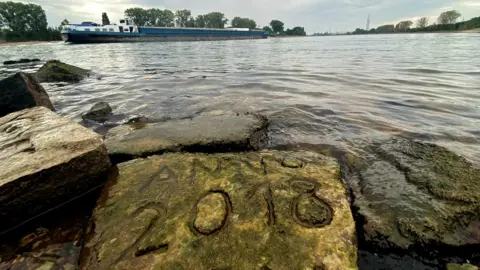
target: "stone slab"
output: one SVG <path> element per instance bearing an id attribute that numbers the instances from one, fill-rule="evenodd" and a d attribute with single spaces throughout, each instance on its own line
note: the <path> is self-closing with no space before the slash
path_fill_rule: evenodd
<path id="1" fill-rule="evenodd" d="M 81 265 L 82 269 L 324 269 L 357 269 L 357 253 L 355 227 L 345 189 L 340 179 L 339 166 L 333 159 L 307 152 L 292 152 L 264 151 L 262 152 L 214 154 L 169 153 L 119 164 L 118 177 L 107 184 L 92 217 L 92 226 L 89 230 Z"/>
<path id="2" fill-rule="evenodd" d="M 363 237 L 369 244 L 379 248 L 409 249 L 417 246 L 430 252 L 435 248 L 439 248 L 453 254 L 452 248 L 480 244 L 480 168 L 441 146 L 404 139 L 394 139 L 371 147 L 375 157 L 366 163 L 354 179 L 353 191 L 355 196 L 355 204 L 362 221 Z"/>
<path id="3" fill-rule="evenodd" d="M 60 203 L 86 192 L 90 189 L 103 183 L 110 166 L 108 155 L 101 136 L 66 118 L 60 116 L 44 107 L 35 107 L 6 115 L 0 119 L 0 232 L 40 213 L 45 210 L 56 206 Z"/>
<path id="4" fill-rule="evenodd" d="M 253 114 L 239 114 L 227 112 L 223 112 L 220 114 L 213 114 L 200 115 L 189 119 L 173 120 L 157 123 L 138 123 L 122 125 L 112 129 L 107 133 L 105 143 L 111 157 L 114 162 L 119 162 L 128 160 L 139 157 L 145 157 L 154 154 L 183 151 L 190 152 L 221 152 L 255 150 L 259 148 L 266 141 L 268 121 L 265 117 Z"/>

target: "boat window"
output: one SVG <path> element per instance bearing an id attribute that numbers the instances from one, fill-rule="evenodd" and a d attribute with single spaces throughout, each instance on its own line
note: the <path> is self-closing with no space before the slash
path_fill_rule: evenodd
<path id="1" fill-rule="evenodd" d="M 120 23 L 125 23 L 125 20 L 120 20 Z"/>
<path id="2" fill-rule="evenodd" d="M 84 31 L 90 31 L 90 29 L 89 28 L 85 28 Z"/>
<path id="3" fill-rule="evenodd" d="M 107 32 L 108 30 L 109 29 L 103 28 L 102 31 Z"/>
<path id="4" fill-rule="evenodd" d="M 110 28 L 109 31 L 112 32 L 115 30 L 112 28 Z"/>
<path id="5" fill-rule="evenodd" d="M 95 28 L 95 31 L 100 31 L 100 28 Z"/>
<path id="6" fill-rule="evenodd" d="M 127 21 L 126 19 L 126 24 L 129 25 L 130 24 L 128 19 Z"/>

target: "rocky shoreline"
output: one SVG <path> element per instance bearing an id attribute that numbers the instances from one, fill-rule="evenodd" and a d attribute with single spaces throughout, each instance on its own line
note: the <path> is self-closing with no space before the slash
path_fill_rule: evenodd
<path id="1" fill-rule="evenodd" d="M 254 113 L 210 112 L 183 119 L 150 120 L 142 116 L 108 129 L 105 137 L 57 114 L 40 82 L 61 82 L 77 83 L 92 72 L 56 61 L 48 61 L 36 74 L 19 73 L 0 81 L 0 244 L 0 269 L 320 269 L 477 269 L 480 264 L 480 168 L 441 146 L 399 138 L 394 138 L 368 146 L 361 157 L 345 153 L 300 149 L 286 151 L 265 149 L 268 141 L 268 118 Z M 104 123 L 115 117 L 115 112 L 106 102 L 96 104 L 82 117 L 84 121 Z"/>

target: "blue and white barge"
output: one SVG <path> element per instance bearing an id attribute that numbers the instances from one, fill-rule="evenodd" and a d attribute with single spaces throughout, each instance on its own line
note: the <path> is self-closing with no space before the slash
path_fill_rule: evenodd
<path id="1" fill-rule="evenodd" d="M 96 43 L 119 42 L 136 42 L 159 41 L 188 41 L 211 40 L 251 39 L 260 39 L 268 37 L 268 33 L 262 30 L 253 30 L 246 28 L 229 28 L 223 29 L 201 28 L 154 27 L 147 27 L 137 26 L 132 19 L 121 19 L 119 24 L 101 25 L 90 22 L 85 22 L 81 24 L 68 24 L 63 27 L 61 33 L 62 38 L 65 42 L 76 43 Z"/>

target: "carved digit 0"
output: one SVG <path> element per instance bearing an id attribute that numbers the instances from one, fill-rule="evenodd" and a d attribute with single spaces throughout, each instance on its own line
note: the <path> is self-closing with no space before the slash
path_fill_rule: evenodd
<path id="1" fill-rule="evenodd" d="M 201 235 L 210 235 L 222 229 L 227 223 L 229 214 L 232 210 L 232 205 L 228 193 L 221 191 L 210 191 L 197 202 L 192 210 L 191 230 L 195 233 Z"/>

